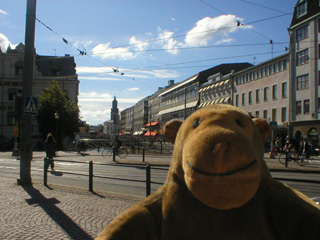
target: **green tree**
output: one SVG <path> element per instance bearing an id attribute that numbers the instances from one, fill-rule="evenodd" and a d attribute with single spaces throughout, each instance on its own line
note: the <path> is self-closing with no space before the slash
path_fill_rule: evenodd
<path id="1" fill-rule="evenodd" d="M 79 130 L 79 109 L 77 105 L 74 101 L 70 100 L 66 92 L 61 89 L 56 81 L 54 81 L 48 85 L 48 86 L 39 96 L 39 105 L 38 120 L 39 130 L 43 137 L 45 138 L 48 133 L 52 133 L 58 142 L 61 147 L 62 139 L 66 136 L 73 136 L 73 134 Z M 57 113 L 59 115 L 59 119 L 54 118 Z"/>

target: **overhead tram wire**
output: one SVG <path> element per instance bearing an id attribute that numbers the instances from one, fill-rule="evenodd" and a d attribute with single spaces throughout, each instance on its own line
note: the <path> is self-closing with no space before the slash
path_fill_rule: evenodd
<path id="1" fill-rule="evenodd" d="M 238 0 L 241 1 L 245 3 L 261 7 L 262 8 L 263 8 L 274 11 L 281 13 L 285 13 L 283 14 L 287 13 L 276 9 L 265 6 L 255 3 L 244 0 Z"/>
<path id="2" fill-rule="evenodd" d="M 225 45 L 213 45 L 209 46 L 193 47 L 188 47 L 182 48 L 184 47 L 168 48 L 155 49 L 145 50 L 138 50 L 124 51 L 114 52 L 113 50 L 112 54 L 116 53 L 119 54 L 124 53 L 129 53 L 148 52 L 166 51 L 175 50 L 189 50 L 198 49 L 217 48 L 222 48 L 237 47 L 241 47 L 258 46 L 269 45 L 270 43 L 250 43 L 248 44 L 243 44 Z M 108 54 L 108 52 L 102 52 L 98 53 L 94 53 L 94 55 L 104 54 Z M 288 42 L 280 42 L 278 43 L 273 43 L 276 44 L 283 44 Z M 87 53 L 87 55 L 93 55 L 93 53 Z"/>
<path id="3" fill-rule="evenodd" d="M 87 55 L 86 49 L 81 50 L 73 45 L 72 43 L 56 32 L 51 28 L 47 25 L 37 18 L 36 19 L 37 21 L 49 30 L 55 34 L 62 39 L 64 43 L 71 46 L 77 50 L 78 52 L 79 50 L 79 55 L 83 55 L 81 56 Z M 91 58 L 107 67 L 113 68 L 112 67 L 106 64 L 98 59 L 95 58 L 91 56 L 88 56 Z M 55 56 L 54 58 L 56 58 Z M 57 58 L 59 58 L 58 56 Z"/>
<path id="4" fill-rule="evenodd" d="M 269 40 L 269 42 L 271 45 L 275 43 L 272 39 L 263 34 L 256 31 L 257 30 L 249 29 L 250 30 L 254 32 L 264 38 Z M 227 14 L 220 10 L 210 4 L 207 3 L 202 0 L 199 0 L 199 1 L 208 6 L 225 15 L 227 15 Z M 254 23 L 249 23 L 245 24 L 240 22 L 236 19 L 233 19 L 237 21 L 238 25 L 238 26 L 245 25 L 253 24 Z M 281 16 L 292 15 L 292 13 L 285 13 L 282 15 Z M 279 16 L 275 16 L 277 17 L 272 17 L 268 19 L 273 19 L 279 17 Z M 289 47 L 286 46 L 282 46 L 286 49 Z M 259 22 L 260 21 L 256 21 L 255 23 Z"/>
<path id="5" fill-rule="evenodd" d="M 180 34 L 182 35 L 177 35 L 170 37 L 155 39 L 138 43 L 122 45 L 116 47 L 108 48 L 108 50 L 114 50 L 114 49 L 127 47 L 134 46 L 142 44 L 160 41 L 178 38 L 187 36 L 188 34 Z M 291 15 L 291 13 L 286 13 L 280 15 L 266 18 L 250 22 L 249 22 L 246 24 L 241 24 L 244 25 L 249 25 L 278 18 L 283 17 L 289 15 Z M 188 33 L 190 34 L 188 35 L 193 35 L 211 32 L 218 31 L 220 31 L 234 28 L 238 28 L 240 26 L 231 26 L 233 27 L 228 27 L 210 30 L 192 33 Z M 262 36 L 265 38 L 269 40 L 271 40 L 271 39 L 265 36 Z M 140 52 L 149 51 L 147 50 L 141 50 Z M 164 51 L 167 51 L 167 49 L 164 49 Z M 88 56 L 90 53 L 88 52 L 87 53 Z M 224 14 L 226 13 L 221 12 Z M 98 52 L 94 53 L 97 54 L 97 53 Z M 238 22 L 236 19 L 235 20 Z M 193 47 L 196 48 L 198 47 Z M 92 54 L 93 56 L 93 53 L 91 53 Z"/>
<path id="6" fill-rule="evenodd" d="M 268 52 L 264 52 L 266 53 L 257 53 L 242 55 L 235 56 L 225 57 L 210 59 L 201 60 L 195 61 L 185 62 L 170 64 L 166 64 L 162 65 L 145 67 L 130 69 L 126 72 L 141 71 L 159 70 L 174 69 L 188 68 L 203 67 L 207 67 L 207 65 L 197 66 L 176 67 L 170 68 L 165 68 L 168 66 L 172 66 L 188 64 L 193 63 L 206 62 L 218 60 L 229 59 L 243 57 L 256 56 L 260 55 L 264 55 L 271 54 Z M 111 72 L 101 72 L 103 73 L 85 74 L 80 74 L 79 76 L 85 77 L 86 76 L 93 76 L 106 74 Z M 285 53 L 285 51 L 279 51 L 275 53 Z M 211 67 L 212 67 L 212 65 L 208 65 Z"/>

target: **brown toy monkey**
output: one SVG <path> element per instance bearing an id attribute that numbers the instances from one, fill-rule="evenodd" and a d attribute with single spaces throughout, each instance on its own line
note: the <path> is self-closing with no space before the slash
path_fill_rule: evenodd
<path id="1" fill-rule="evenodd" d="M 190 116 L 185 122 L 174 120 L 167 123 L 164 128 L 164 135 L 175 144 L 170 169 L 165 184 L 153 194 L 127 210 L 112 221 L 102 232 L 97 239 L 121 240 L 126 239 L 152 239 L 179 240 L 194 239 L 198 240 L 215 239 L 243 239 L 247 240 L 266 239 L 309 239 L 320 240 L 320 211 L 317 205 L 301 193 L 273 179 L 263 158 L 263 140 L 267 139 L 271 129 L 266 121 L 259 119 L 253 119 L 246 113 L 232 105 L 212 105 L 199 110 Z"/>

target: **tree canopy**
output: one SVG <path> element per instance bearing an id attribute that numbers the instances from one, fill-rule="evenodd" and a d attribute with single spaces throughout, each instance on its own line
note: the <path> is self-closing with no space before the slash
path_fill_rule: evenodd
<path id="1" fill-rule="evenodd" d="M 79 130 L 79 109 L 76 103 L 69 98 L 66 92 L 61 89 L 56 81 L 54 81 L 48 85 L 48 86 L 39 96 L 39 107 L 38 118 L 39 130 L 41 134 L 45 137 L 49 133 L 53 134 L 57 140 L 61 140 L 66 136 L 71 136 Z M 54 117 L 58 114 L 59 118 L 57 119 Z"/>

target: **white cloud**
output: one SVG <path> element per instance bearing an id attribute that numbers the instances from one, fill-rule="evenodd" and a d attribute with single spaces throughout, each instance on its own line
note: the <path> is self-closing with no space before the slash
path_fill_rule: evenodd
<path id="1" fill-rule="evenodd" d="M 214 18 L 206 17 L 202 19 L 197 22 L 195 27 L 190 30 L 187 34 L 185 41 L 186 45 L 190 47 L 207 46 L 209 41 L 211 41 L 216 38 L 222 36 L 227 36 L 241 28 L 248 28 L 251 26 L 243 26 L 237 27 L 237 21 L 243 22 L 243 19 L 239 18 L 234 15 L 228 14 L 230 15 L 222 15 Z"/>
<path id="2" fill-rule="evenodd" d="M 170 19 L 173 21 L 177 20 L 173 17 Z"/>
<path id="3" fill-rule="evenodd" d="M 137 87 L 132 87 L 134 88 L 127 88 L 128 91 L 136 91 L 141 90 Z"/>
<path id="4" fill-rule="evenodd" d="M 82 80 L 97 81 L 119 81 L 124 80 L 120 78 L 106 77 L 95 77 L 82 75 L 82 77 L 80 74 L 79 79 Z"/>
<path id="5" fill-rule="evenodd" d="M 221 44 L 227 43 L 228 44 L 235 41 L 235 39 L 231 38 L 227 38 L 229 39 L 222 39 L 216 42 L 215 44 L 218 44 L 216 45 Z"/>
<path id="6" fill-rule="evenodd" d="M 127 52 L 129 51 L 129 47 L 122 47 L 114 48 L 110 48 L 110 43 L 106 43 L 104 44 L 99 44 L 92 49 L 92 52 L 94 56 L 97 56 L 103 59 L 116 59 L 127 60 L 131 59 L 135 57 L 132 52 Z"/>
<path id="7" fill-rule="evenodd" d="M 146 49 L 149 44 L 146 42 L 144 42 L 137 40 L 135 36 L 134 36 L 130 38 L 129 43 L 129 44 L 133 44 L 135 46 L 133 46 L 135 50 L 140 51 L 142 51 Z"/>
<path id="8" fill-rule="evenodd" d="M 146 70 L 140 69 L 142 70 L 120 69 L 119 68 L 119 73 L 114 73 L 111 67 L 96 67 L 80 66 L 76 68 L 79 75 L 79 79 L 87 80 L 108 81 L 125 81 L 130 80 L 130 78 L 140 79 L 143 78 L 143 79 L 150 78 L 167 78 L 172 79 L 180 77 L 179 73 L 173 70 L 160 69 Z M 90 76 L 91 74 L 94 75 L 109 75 L 112 77 L 102 76 L 104 77 L 94 76 Z M 120 73 L 124 73 L 123 77 L 122 75 L 121 77 Z"/>
<path id="9" fill-rule="evenodd" d="M 160 31 L 158 35 L 158 39 L 163 39 L 159 42 L 162 44 L 162 48 L 167 49 L 169 49 L 168 52 L 175 55 L 176 54 L 178 54 L 179 50 L 176 48 L 180 45 L 178 41 L 173 38 L 170 38 L 173 36 L 174 32 L 171 32 L 167 30 L 163 30 L 162 32 L 161 28 L 158 28 Z"/>
<path id="10" fill-rule="evenodd" d="M 3 10 L 0 9 L 0 14 L 8 15 L 8 13 Z"/>
<path id="11" fill-rule="evenodd" d="M 93 42 L 94 41 L 91 40 L 87 41 L 76 41 L 73 45 L 78 48 L 79 47 L 85 47 L 85 48 L 91 45 Z"/>
<path id="12" fill-rule="evenodd" d="M 9 45 L 11 45 L 11 47 L 14 47 L 8 39 L 4 34 L 0 33 L 0 46 L 2 51 L 6 51 Z"/>

